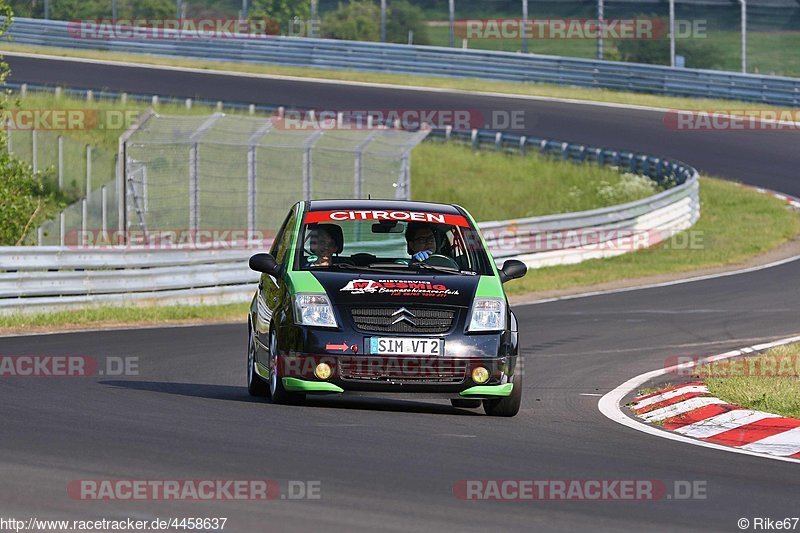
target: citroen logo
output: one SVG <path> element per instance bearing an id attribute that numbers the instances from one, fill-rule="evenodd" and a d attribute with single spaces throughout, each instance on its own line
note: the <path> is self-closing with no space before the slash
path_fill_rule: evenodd
<path id="1" fill-rule="evenodd" d="M 397 324 L 401 322 L 406 322 L 412 326 L 417 326 L 413 319 L 416 318 L 414 314 L 403 306 L 396 311 L 392 313 L 391 317 L 393 318 L 392 325 Z"/>

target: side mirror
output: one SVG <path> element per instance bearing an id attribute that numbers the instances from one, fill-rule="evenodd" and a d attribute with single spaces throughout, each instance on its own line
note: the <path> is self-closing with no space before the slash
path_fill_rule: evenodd
<path id="1" fill-rule="evenodd" d="M 280 272 L 281 266 L 278 264 L 273 256 L 267 253 L 260 253 L 252 256 L 249 260 L 249 266 L 252 270 L 268 274 L 276 277 Z"/>
<path id="2" fill-rule="evenodd" d="M 527 265 L 521 261 L 513 259 L 510 259 L 505 262 L 499 274 L 502 283 L 514 279 L 522 278 L 527 272 Z"/>

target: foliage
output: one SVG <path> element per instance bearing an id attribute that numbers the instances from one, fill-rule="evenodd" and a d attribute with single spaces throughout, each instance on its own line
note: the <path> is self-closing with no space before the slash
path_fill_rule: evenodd
<path id="1" fill-rule="evenodd" d="M 353 0 L 347 3 L 339 3 L 336 9 L 327 13 L 322 19 L 321 32 L 323 37 L 346 40 L 378 41 L 380 37 L 379 21 L 380 17 L 380 9 L 376 3 L 370 0 Z"/>

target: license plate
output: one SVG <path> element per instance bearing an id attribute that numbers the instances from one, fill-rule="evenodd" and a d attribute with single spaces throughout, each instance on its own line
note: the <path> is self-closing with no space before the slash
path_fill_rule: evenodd
<path id="1" fill-rule="evenodd" d="M 398 338 L 393 337 L 372 337 L 370 340 L 370 354 L 398 355 L 408 355 L 439 356 L 443 354 L 444 343 L 443 339 Z"/>

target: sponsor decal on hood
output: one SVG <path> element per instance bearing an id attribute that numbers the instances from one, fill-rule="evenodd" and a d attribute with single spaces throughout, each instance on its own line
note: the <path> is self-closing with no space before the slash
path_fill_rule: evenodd
<path id="1" fill-rule="evenodd" d="M 449 296 L 455 296 L 459 295 L 459 290 L 449 288 L 442 282 L 432 282 L 425 280 L 409 280 L 395 279 L 389 280 L 351 279 L 339 290 L 353 294 L 371 294 L 375 293 L 394 296 L 414 296 L 439 298 Z"/>

